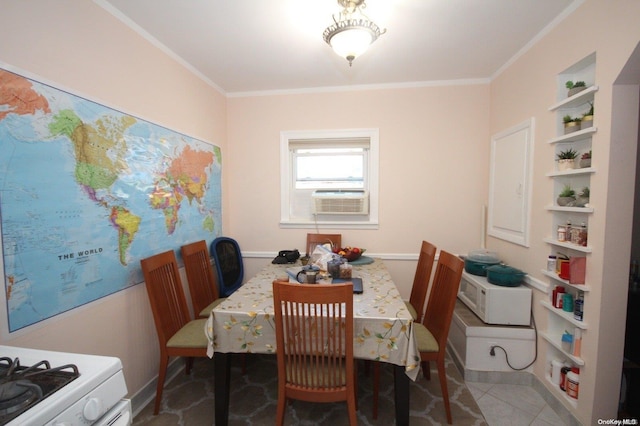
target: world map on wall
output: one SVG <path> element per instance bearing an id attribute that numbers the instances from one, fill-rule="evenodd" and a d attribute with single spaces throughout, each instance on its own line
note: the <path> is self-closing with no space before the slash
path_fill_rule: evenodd
<path id="1" fill-rule="evenodd" d="M 178 250 L 182 244 L 204 239 L 209 242 L 221 234 L 221 155 L 218 147 L 126 114 L 0 68 L 0 217 L 6 306 L 10 333 L 144 281 L 138 260 L 163 251 Z"/>

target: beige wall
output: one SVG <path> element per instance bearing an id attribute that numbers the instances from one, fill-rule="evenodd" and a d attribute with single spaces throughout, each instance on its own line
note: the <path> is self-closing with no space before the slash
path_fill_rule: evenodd
<path id="1" fill-rule="evenodd" d="M 279 225 L 280 211 L 279 198 L 280 178 L 279 169 L 280 131 L 287 130 L 378 128 L 380 133 L 380 227 L 376 230 L 335 230 L 343 234 L 344 245 L 365 247 L 370 253 L 417 255 L 421 240 L 428 239 L 440 248 L 457 253 L 478 247 L 480 243 L 481 208 L 487 197 L 488 165 L 488 134 L 489 84 L 410 88 L 279 96 L 229 98 L 229 143 L 228 158 L 234 167 L 229 172 L 229 225 L 226 230 L 239 241 L 243 250 L 266 251 L 295 247 L 303 249 L 307 232 L 316 232 L 312 229 L 281 229 Z"/>
<path id="2" fill-rule="evenodd" d="M 583 337 L 582 356 L 586 364 L 581 370 L 580 395 L 575 413 L 584 424 L 596 424 L 597 419 L 616 418 L 623 350 L 626 304 L 627 279 L 634 189 L 635 155 L 637 140 L 637 126 L 631 134 L 616 138 L 612 122 L 613 84 L 640 39 L 640 28 L 635 17 L 640 16 L 640 1 L 605 2 L 588 0 L 561 24 L 491 83 L 491 133 L 496 132 L 514 122 L 533 115 L 536 119 L 533 202 L 531 247 L 526 249 L 490 237 L 487 244 L 505 256 L 506 260 L 517 264 L 541 281 L 547 281 L 539 271 L 544 268 L 546 256 L 553 251 L 541 238 L 551 236 L 551 214 L 543 209 L 552 202 L 552 181 L 544 175 L 553 170 L 554 147 L 546 142 L 556 136 L 555 114 L 547 109 L 556 102 L 556 76 L 570 66 L 596 51 L 596 83 L 600 88 L 595 99 L 597 133 L 593 138 L 593 164 L 597 171 L 591 179 L 591 205 L 596 209 L 589 222 L 589 244 L 595 250 L 588 258 L 587 271 L 591 290 L 585 297 L 585 321 L 590 326 Z M 539 338 L 539 358 L 535 365 L 535 374 L 543 379 L 547 366 L 547 342 Z M 548 315 L 537 301 L 547 296 L 536 291 L 534 304 L 536 319 L 542 328 L 546 325 Z M 632 90 L 635 101 L 630 119 L 625 123 L 637 122 L 637 86 Z"/>
<path id="3" fill-rule="evenodd" d="M 609 189 L 611 183 L 624 178 L 628 165 L 610 167 L 609 160 L 616 134 L 612 129 L 613 82 L 640 38 L 640 3 L 635 0 L 587 0 L 577 11 L 489 84 L 477 84 L 293 95 L 225 98 L 93 3 L 80 0 L 3 1 L 0 27 L 7 36 L 0 45 L 0 61 L 55 85 L 170 128 L 220 145 L 223 151 L 223 177 L 224 233 L 238 239 L 243 250 L 256 255 L 248 261 L 250 274 L 278 249 L 302 247 L 307 230 L 279 228 L 279 133 L 283 130 L 380 128 L 380 228 L 376 230 L 341 230 L 344 241 L 389 258 L 390 270 L 407 298 L 414 262 L 394 259 L 416 254 L 421 239 L 429 239 L 443 249 L 458 253 L 480 246 L 481 208 L 487 203 L 489 136 L 532 117 L 536 117 L 532 230 L 532 245 L 528 249 L 491 238 L 487 242 L 509 262 L 541 279 L 539 272 L 550 249 L 540 239 L 550 234 L 550 215 L 543 209 L 551 200 L 551 182 L 545 175 L 551 167 L 552 149 L 545 141 L 554 136 L 555 125 L 548 107 L 555 102 L 555 75 L 591 52 L 598 52 L 597 134 L 594 138 L 594 161 L 598 170 L 592 181 L 592 202 L 597 209 L 590 224 L 590 243 L 596 248 L 588 267 L 593 289 L 584 308 L 591 328 L 584 339 L 585 376 L 581 382 L 580 417 L 585 424 L 592 424 L 596 418 L 615 418 L 620 373 L 622 323 L 627 267 L 628 241 L 608 241 L 604 234 L 619 236 L 624 221 L 609 204 L 630 198 L 634 186 Z M 129 391 L 134 394 L 157 374 L 157 343 L 144 287 L 139 285 L 63 315 L 11 337 L 3 337 L 2 343 L 50 349 L 116 355 L 123 360 Z M 534 369 L 540 378 L 544 374 L 545 344 L 541 339 L 541 356 Z M 545 314 L 535 302 L 536 317 L 541 327 L 546 323 Z"/>
<path id="4" fill-rule="evenodd" d="M 60 88 L 164 126 L 219 145 L 224 151 L 226 140 L 225 98 L 179 64 L 162 53 L 92 2 L 81 0 L 57 1 L 2 1 L 0 16 L 0 27 L 5 35 L 0 46 L 0 63 Z M 136 392 L 157 375 L 158 361 L 158 344 L 144 284 L 136 286 L 69 312 L 0 340 L 1 344 L 56 350 L 118 356 L 123 362 L 126 381 L 131 395 Z M 1 317 L 0 323 L 6 331 L 6 317 Z"/>

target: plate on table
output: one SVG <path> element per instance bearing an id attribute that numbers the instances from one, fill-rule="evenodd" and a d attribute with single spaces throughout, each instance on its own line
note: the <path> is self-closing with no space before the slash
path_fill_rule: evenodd
<path id="1" fill-rule="evenodd" d="M 362 255 L 364 256 L 361 256 L 357 259 L 353 261 L 349 261 L 350 264 L 355 265 L 363 265 L 370 264 L 374 262 L 374 259 L 370 257 L 366 256 Z"/>

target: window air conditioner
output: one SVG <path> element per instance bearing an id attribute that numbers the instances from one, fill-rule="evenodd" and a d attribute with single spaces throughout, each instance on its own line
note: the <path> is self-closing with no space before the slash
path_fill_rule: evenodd
<path id="1" fill-rule="evenodd" d="M 339 214 L 366 215 L 369 211 L 369 203 L 368 192 L 364 190 L 315 190 L 312 195 L 314 214 Z"/>

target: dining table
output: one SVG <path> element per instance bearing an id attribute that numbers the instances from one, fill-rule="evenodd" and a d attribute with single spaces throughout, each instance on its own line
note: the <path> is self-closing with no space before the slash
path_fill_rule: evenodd
<path id="1" fill-rule="evenodd" d="M 352 263 L 352 277 L 362 278 L 363 292 L 354 296 L 354 358 L 394 364 L 395 409 L 396 425 L 405 425 L 409 424 L 409 380 L 416 380 L 420 369 L 420 356 L 416 343 L 412 318 L 382 259 L 363 257 Z M 296 274 L 302 267 L 299 260 L 296 264 L 268 264 L 219 305 L 213 309 L 206 323 L 204 330 L 208 340 L 207 355 L 215 360 L 214 386 L 215 398 L 215 424 L 221 426 L 228 425 L 229 408 L 230 372 L 231 359 L 234 354 L 247 353 L 276 354 L 276 344 L 272 282 L 285 276 L 294 282 Z"/>

